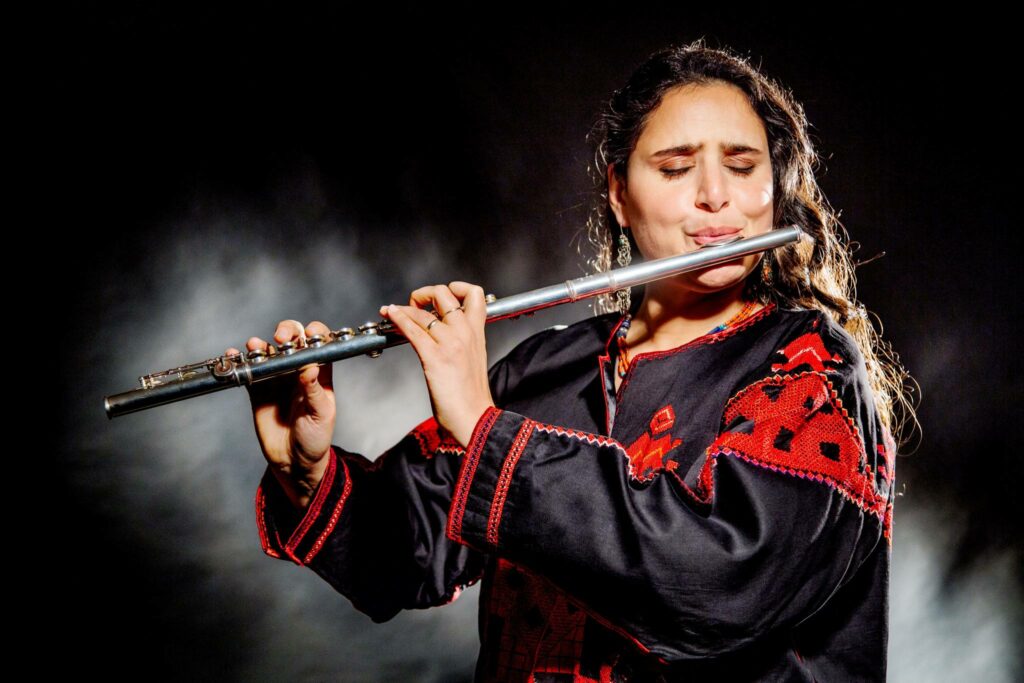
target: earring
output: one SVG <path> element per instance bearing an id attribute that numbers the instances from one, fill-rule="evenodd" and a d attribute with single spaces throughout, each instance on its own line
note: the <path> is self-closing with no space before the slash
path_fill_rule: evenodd
<path id="1" fill-rule="evenodd" d="M 631 261 L 631 249 L 629 241 L 625 233 L 626 227 L 620 227 L 620 233 L 618 239 L 618 247 L 617 262 L 620 267 L 626 267 Z"/>
<path id="2" fill-rule="evenodd" d="M 770 288 L 773 284 L 773 275 L 770 260 L 766 254 L 762 258 L 762 267 L 761 278 L 764 285 Z"/>
<path id="3" fill-rule="evenodd" d="M 629 240 L 625 233 L 627 226 L 620 226 L 620 231 L 618 239 L 618 245 L 617 262 L 621 268 L 630 264 L 631 260 L 631 249 Z M 630 296 L 631 292 L 630 288 L 625 288 L 616 291 L 615 295 L 617 307 L 622 315 L 626 315 L 629 312 L 631 303 Z"/>

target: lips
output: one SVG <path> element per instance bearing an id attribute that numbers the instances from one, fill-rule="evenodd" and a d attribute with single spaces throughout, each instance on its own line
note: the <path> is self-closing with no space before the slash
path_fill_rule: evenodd
<path id="1" fill-rule="evenodd" d="M 695 242 L 702 245 L 722 241 L 734 236 L 743 230 L 739 227 L 727 227 L 722 226 L 714 227 L 702 228 L 692 235 Z"/>

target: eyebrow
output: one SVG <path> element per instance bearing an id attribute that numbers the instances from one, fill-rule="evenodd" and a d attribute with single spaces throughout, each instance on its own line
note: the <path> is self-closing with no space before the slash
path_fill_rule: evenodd
<path id="1" fill-rule="evenodd" d="M 655 152 L 652 156 L 656 158 L 680 155 L 690 155 L 704 148 L 703 142 L 700 145 L 688 144 L 681 145 Z M 720 144 L 720 148 L 729 155 L 746 153 L 753 154 L 761 154 L 763 151 L 742 143 L 728 142 Z"/>

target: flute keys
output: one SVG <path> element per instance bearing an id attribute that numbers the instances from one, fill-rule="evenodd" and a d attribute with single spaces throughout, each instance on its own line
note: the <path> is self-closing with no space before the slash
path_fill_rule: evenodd
<path id="1" fill-rule="evenodd" d="M 251 362 L 257 363 L 266 360 L 268 354 L 263 350 L 258 349 L 249 351 L 247 355 L 247 359 Z"/>
<path id="2" fill-rule="evenodd" d="M 363 335 L 377 335 L 378 333 L 379 324 L 375 322 L 369 321 L 359 326 L 359 332 Z M 379 349 L 375 349 L 365 354 L 372 358 L 376 358 L 380 356 L 383 351 Z"/>

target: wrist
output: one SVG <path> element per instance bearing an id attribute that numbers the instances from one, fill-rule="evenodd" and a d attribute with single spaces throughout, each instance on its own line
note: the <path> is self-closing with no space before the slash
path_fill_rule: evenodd
<path id="1" fill-rule="evenodd" d="M 330 447 L 323 456 L 314 461 L 307 464 L 300 464 L 296 463 L 272 468 L 272 472 L 289 499 L 296 508 L 301 511 L 306 509 L 312 501 L 330 463 L 330 458 L 333 457 Z"/>
<path id="2" fill-rule="evenodd" d="M 464 449 L 468 449 L 473 433 L 480 420 L 489 408 L 495 406 L 491 401 L 475 409 L 466 412 L 468 416 L 464 422 L 457 426 L 457 430 L 452 430 L 452 435 L 460 444 Z"/>

